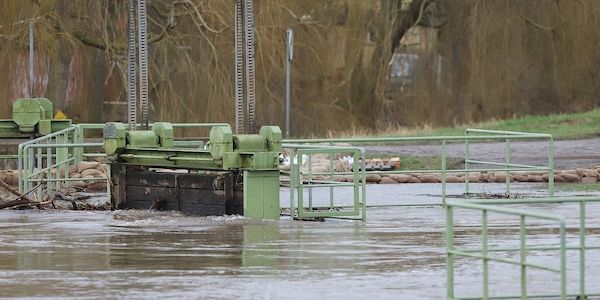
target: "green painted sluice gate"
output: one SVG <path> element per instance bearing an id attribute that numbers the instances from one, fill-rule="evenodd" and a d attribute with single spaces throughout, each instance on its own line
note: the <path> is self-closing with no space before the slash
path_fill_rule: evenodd
<path id="1" fill-rule="evenodd" d="M 198 215 L 242 214 L 246 217 L 256 219 L 278 219 L 280 215 L 279 194 L 279 156 L 282 150 L 282 135 L 279 127 L 269 126 L 262 127 L 259 134 L 233 134 L 230 126 L 219 125 L 211 128 L 209 141 L 206 149 L 182 149 L 173 147 L 173 128 L 170 123 L 157 122 L 148 130 L 128 130 L 124 123 L 108 123 L 104 129 L 104 149 L 111 165 L 112 189 L 112 203 L 114 208 L 138 208 L 175 209 L 187 213 Z M 189 171 L 182 174 L 171 171 L 159 171 L 164 168 Z"/>

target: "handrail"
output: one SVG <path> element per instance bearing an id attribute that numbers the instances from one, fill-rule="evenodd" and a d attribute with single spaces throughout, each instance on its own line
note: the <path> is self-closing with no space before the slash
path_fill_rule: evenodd
<path id="1" fill-rule="evenodd" d="M 394 174 L 424 174 L 441 173 L 442 205 L 447 197 L 446 183 L 449 172 L 464 173 L 465 194 L 469 193 L 470 173 L 481 172 L 506 172 L 505 187 L 506 194 L 510 194 L 511 184 L 511 172 L 532 171 L 542 171 L 548 173 L 548 195 L 553 197 L 554 191 L 554 148 L 552 136 L 548 134 L 506 131 L 473 129 L 468 128 L 462 136 L 433 136 L 411 137 L 391 137 L 357 138 L 311 139 L 287 139 L 283 141 L 285 145 L 304 144 L 316 147 L 323 147 L 327 145 L 314 145 L 319 143 L 333 145 L 337 143 L 349 143 L 353 145 L 361 145 L 373 143 L 390 143 L 423 142 L 439 142 L 441 147 L 440 168 L 436 170 L 402 170 L 380 171 L 368 171 L 367 174 L 389 175 Z M 548 142 L 548 162 L 546 166 L 538 166 L 530 164 L 517 164 L 511 162 L 511 156 L 510 141 L 517 140 L 532 140 L 543 140 Z M 485 141 L 487 140 L 497 140 L 505 143 L 504 152 L 504 162 L 499 162 L 470 159 L 470 141 Z M 464 169 L 452 169 L 448 167 L 448 160 L 447 145 L 451 142 L 465 142 Z M 496 166 L 505 168 L 472 168 L 471 165 Z M 335 173 L 341 175 L 345 175 L 349 172 Z M 486 135 L 468 135 L 478 133 Z M 325 175 L 316 173 L 312 175 Z"/>
<path id="2" fill-rule="evenodd" d="M 479 140 L 507 139 L 516 140 L 525 140 L 535 138 L 549 138 L 545 136 L 537 134 L 531 134 L 527 135 L 497 135 L 475 136 L 432 136 L 410 137 L 389 137 L 367 138 L 347 138 L 317 139 L 284 139 L 283 143 L 327 143 L 331 142 L 336 143 L 369 143 L 392 142 L 406 142 L 429 141 L 438 141 L 443 139 L 449 141 Z"/>
<path id="3" fill-rule="evenodd" d="M 461 299 L 456 297 L 454 287 L 454 261 L 456 256 L 460 256 L 472 258 L 478 258 L 482 260 L 482 273 L 483 281 L 481 299 L 514 298 L 527 299 L 528 295 L 527 290 L 527 268 L 533 268 L 560 274 L 560 299 L 565 300 L 567 296 L 566 263 L 566 224 L 565 219 L 561 216 L 521 209 L 509 208 L 483 204 L 471 203 L 459 200 L 448 200 L 445 207 L 446 213 L 446 247 L 447 299 Z M 527 255 L 528 249 L 526 245 L 526 218 L 532 218 L 553 221 L 557 222 L 559 228 L 560 242 L 559 244 L 560 258 L 559 269 L 551 268 L 543 265 L 533 264 L 527 261 Z M 519 246 L 513 250 L 519 252 L 519 260 L 515 261 L 497 256 L 493 256 L 489 254 L 488 234 L 488 212 L 519 216 Z M 482 228 L 481 232 L 482 240 L 482 247 L 481 251 L 466 251 L 455 248 L 454 239 L 454 208 L 482 211 Z M 490 297 L 489 286 L 489 268 L 488 266 L 491 261 L 520 266 L 520 296 Z"/>
<path id="4" fill-rule="evenodd" d="M 592 296 L 600 296 L 600 292 L 589 292 L 586 288 L 586 269 L 587 265 L 586 254 L 588 250 L 600 250 L 600 245 L 589 245 L 586 241 L 586 204 L 591 203 L 600 203 L 600 196 L 593 196 L 579 197 L 570 197 L 526 198 L 519 199 L 453 200 L 447 201 L 446 211 L 447 219 L 446 223 L 447 249 L 447 299 L 454 299 L 454 276 L 453 272 L 454 262 L 454 256 L 478 257 L 484 261 L 484 267 L 487 260 L 494 260 L 489 256 L 489 252 L 518 252 L 523 253 L 539 251 L 560 251 L 561 255 L 560 261 L 561 291 L 560 295 L 542 295 L 547 298 L 559 297 L 564 300 L 568 297 L 577 297 L 577 299 L 585 299 Z M 511 247 L 491 248 L 487 247 L 487 212 L 495 212 L 515 214 L 521 216 L 525 216 L 548 219 L 559 221 L 561 238 L 559 245 L 547 245 L 525 246 L 523 241 L 519 247 Z M 484 243 L 482 249 L 461 249 L 457 251 L 453 247 L 454 230 L 453 213 L 453 208 L 461 208 L 482 211 L 482 234 Z M 565 229 L 565 218 L 559 215 L 536 212 L 532 209 L 520 208 L 504 208 L 503 205 L 528 205 L 531 204 L 554 204 L 569 205 L 575 204 L 579 206 L 578 245 L 567 245 L 564 235 Z M 578 290 L 576 294 L 566 294 L 566 260 L 565 251 L 579 251 L 579 262 Z M 485 285 L 482 298 L 497 299 L 518 298 L 519 296 L 488 297 L 487 287 Z M 521 220 L 520 233 L 523 240 L 523 235 L 526 230 L 524 220 Z M 534 298 L 524 292 L 523 288 L 520 297 L 527 297 Z M 487 276 L 484 268 L 484 284 L 487 280 Z M 525 282 L 522 275 L 522 288 Z M 542 297 L 541 294 L 534 297 Z"/>
<path id="5" fill-rule="evenodd" d="M 290 199 L 290 216 L 301 218 L 328 217 L 353 218 L 360 215 L 362 221 L 366 221 L 366 179 L 364 153 L 365 153 L 363 148 L 356 147 L 313 145 L 283 144 L 283 148 L 290 150 L 290 172 L 281 172 L 281 175 L 289 175 Z M 353 168 L 352 167 L 353 182 L 349 183 L 336 182 L 334 179 L 333 160 L 333 155 L 340 153 L 350 153 L 354 157 Z M 312 156 L 315 154 L 329 154 L 329 173 L 323 174 L 329 177 L 323 180 L 313 179 L 312 168 Z M 352 206 L 341 205 L 334 205 L 334 187 L 353 187 L 354 202 Z M 313 206 L 313 188 L 329 188 L 329 207 L 319 207 Z M 307 172 L 301 171 L 302 161 L 304 156 L 308 159 Z M 304 189 L 308 189 L 308 207 L 306 208 L 304 204 Z M 298 196 L 298 207 L 296 210 L 295 199 L 296 192 Z M 359 160 L 363 166 L 359 168 Z"/>
<path id="6" fill-rule="evenodd" d="M 514 131 L 489 130 L 483 129 L 468 128 L 464 130 L 467 133 L 485 133 L 489 134 L 510 135 L 537 135 L 541 137 L 549 138 L 553 138 L 551 134 L 539 133 L 520 132 Z"/>

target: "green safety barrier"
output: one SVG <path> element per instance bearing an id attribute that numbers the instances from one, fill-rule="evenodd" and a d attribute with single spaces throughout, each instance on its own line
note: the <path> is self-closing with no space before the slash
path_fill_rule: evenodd
<path id="1" fill-rule="evenodd" d="M 66 128 L 44 136 L 19 144 L 17 157 L 19 172 L 19 191 L 25 194 L 35 189 L 35 196 L 40 201 L 44 195 L 49 195 L 57 191 L 66 186 L 68 182 L 77 181 L 105 181 L 107 186 L 107 193 L 110 198 L 109 174 L 98 178 L 69 178 L 69 166 L 73 166 L 82 161 L 84 155 L 83 148 L 97 148 L 103 145 L 100 143 L 82 143 L 81 130 L 76 124 Z M 105 155 L 98 153 L 87 153 L 86 157 L 100 157 Z"/>
<path id="2" fill-rule="evenodd" d="M 290 158 L 290 171 L 280 173 L 289 176 L 290 198 L 290 215 L 300 219 L 326 217 L 324 218 L 348 218 L 366 221 L 366 175 L 364 165 L 364 149 L 356 147 L 345 147 L 310 145 L 283 144 L 283 148 L 289 151 Z M 338 182 L 334 180 L 333 158 L 337 154 L 348 154 L 354 159 L 352 168 L 353 182 Z M 317 154 L 324 154 L 329 156 L 329 172 L 325 174 L 312 172 L 312 157 Z M 313 189 L 324 188 L 329 189 L 329 206 L 319 206 L 313 205 Z M 353 196 L 352 204 L 348 205 L 340 199 L 335 200 L 334 188 L 351 187 Z M 327 175 L 326 179 L 318 180 L 312 177 L 316 174 Z M 303 157 L 307 157 L 306 171 L 302 172 Z M 305 194 L 308 194 L 308 203 L 305 205 Z M 297 207 L 294 200 L 297 199 Z M 362 161 L 361 167 L 358 162 Z"/>
<path id="3" fill-rule="evenodd" d="M 591 245 L 586 242 L 586 204 L 591 203 L 600 203 L 600 197 L 552 197 L 548 198 L 518 199 L 456 200 L 450 200 L 446 202 L 446 231 L 447 299 L 566 299 L 570 297 L 578 299 L 587 299 L 591 297 L 600 296 L 600 292 L 589 292 L 586 287 L 586 251 L 591 250 L 600 250 L 600 245 Z M 482 263 L 482 291 L 480 296 L 459 297 L 455 293 L 455 278 L 454 265 L 457 257 L 463 257 L 481 259 Z M 519 247 L 513 247 L 491 248 L 488 243 L 489 227 L 488 217 L 489 213 L 497 213 L 507 215 L 514 215 L 519 217 Z M 481 211 L 481 248 L 475 249 L 461 249 L 455 243 L 456 226 L 454 221 L 457 209 Z M 504 295 L 490 296 L 489 283 L 489 272 L 488 265 L 490 261 L 520 266 L 519 278 L 520 294 L 516 295 Z M 579 206 L 578 231 L 578 245 L 567 245 L 565 219 L 561 215 L 541 213 L 532 208 L 507 208 L 502 206 L 511 205 L 530 205 L 532 204 L 551 204 L 560 205 L 575 204 Z M 554 221 L 559 230 L 559 240 L 556 246 L 541 245 L 543 246 L 528 245 L 526 239 L 527 228 L 525 219 L 540 219 Z M 556 294 L 533 295 L 528 293 L 528 288 L 527 284 L 529 280 L 527 272 L 529 268 L 543 270 L 560 275 L 559 290 Z M 578 292 L 574 294 L 567 294 L 567 251 L 579 251 L 578 280 Z M 527 255 L 531 253 L 545 251 L 559 251 L 559 269 L 528 262 Z M 497 254 L 519 252 L 519 260 L 515 261 L 501 257 Z"/>
<path id="4" fill-rule="evenodd" d="M 395 174 L 441 174 L 441 190 L 442 206 L 445 202 L 447 197 L 447 180 L 448 173 L 465 173 L 465 194 L 469 194 L 469 174 L 479 172 L 506 172 L 505 192 L 509 194 L 511 190 L 511 183 L 510 176 L 512 172 L 537 171 L 548 172 L 548 195 L 553 197 L 554 191 L 554 144 L 553 137 L 549 134 L 473 129 L 466 129 L 463 136 L 433 136 L 411 137 L 391 137 L 357 138 L 308 139 L 289 139 L 282 141 L 288 145 L 307 144 L 315 144 L 319 143 L 333 145 L 340 143 L 348 143 L 354 145 L 365 145 L 372 144 L 381 145 L 422 142 L 431 143 L 440 143 L 440 169 L 414 170 L 372 171 L 367 171 L 366 174 L 390 175 Z M 548 142 L 547 162 L 545 166 L 511 163 L 510 141 L 522 141 L 524 140 L 540 140 Z M 470 152 L 473 140 L 480 142 L 497 141 L 504 142 L 504 162 L 497 162 L 471 159 Z M 449 169 L 447 163 L 448 155 L 447 144 L 461 142 L 465 144 L 464 169 Z M 352 172 L 337 172 L 336 175 L 352 175 Z M 329 175 L 329 173 L 313 173 L 313 175 Z M 480 165 L 485 167 L 472 168 L 472 165 Z M 396 206 L 404 206 L 407 204 L 400 204 Z"/>

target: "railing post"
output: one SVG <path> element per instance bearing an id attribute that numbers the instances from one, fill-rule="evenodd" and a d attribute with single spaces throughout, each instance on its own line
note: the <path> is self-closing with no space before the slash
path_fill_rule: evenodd
<path id="1" fill-rule="evenodd" d="M 106 172 L 105 177 L 106 175 L 107 191 L 107 198 L 109 202 L 111 205 L 112 207 L 112 200 L 111 185 L 112 181 L 111 176 L 112 173 L 111 164 L 106 164 L 106 168 L 105 170 Z"/>
<path id="2" fill-rule="evenodd" d="M 441 178 L 442 190 L 442 201 L 443 205 L 446 205 L 446 178 L 447 158 L 447 150 L 446 143 L 447 143 L 445 139 L 442 140 L 441 166 L 442 174 Z"/>
<path id="3" fill-rule="evenodd" d="M 312 185 L 311 181 L 313 180 L 312 171 L 312 153 L 310 153 L 309 152 L 307 161 L 308 165 L 308 180 L 309 184 L 308 191 L 309 197 L 308 202 L 309 210 L 312 211 L 312 207 L 313 207 L 312 203 L 313 197 L 313 193 Z"/>
<path id="4" fill-rule="evenodd" d="M 297 159 L 297 155 L 295 150 L 294 149 L 290 149 L 289 157 L 290 159 L 290 215 L 293 220 L 295 212 L 294 196 L 296 192 L 296 169 L 295 162 Z"/>
<path id="5" fill-rule="evenodd" d="M 297 151 L 298 161 L 298 210 L 297 212 L 298 218 L 302 218 L 302 216 L 304 212 L 304 206 L 303 181 L 304 181 L 303 176 L 301 171 L 302 159 L 302 155 L 303 155 L 301 150 Z"/>
<path id="6" fill-rule="evenodd" d="M 68 167 L 66 171 L 63 165 L 65 161 L 65 149 L 63 149 L 57 148 L 55 152 L 56 152 L 56 163 L 59 165 L 57 166 L 58 172 L 58 179 L 62 179 L 64 175 L 65 174 L 61 175 L 61 173 L 68 173 Z M 63 134 L 61 134 L 56 136 L 55 141 L 57 144 L 61 144 L 66 142 L 66 139 L 63 138 Z M 59 189 L 63 186 L 60 180 L 56 182 L 56 188 Z"/>
<path id="7" fill-rule="evenodd" d="M 61 157 L 64 150 L 57 148 L 54 152 L 56 153 L 56 163 L 58 164 L 57 168 L 58 170 L 58 174 L 57 178 L 59 179 L 68 178 L 69 176 L 69 167 L 65 168 L 65 167 L 62 163 L 62 157 Z M 56 188 L 57 190 L 61 188 L 62 188 L 63 184 L 60 180 L 56 182 Z M 56 144 L 63 143 L 60 139 L 60 135 L 59 135 L 54 139 L 54 143 Z M 83 148 L 82 151 L 82 156 L 83 154 Z M 61 153 L 60 155 L 58 154 Z"/>
<path id="8" fill-rule="evenodd" d="M 50 193 L 53 189 L 54 184 L 52 181 L 53 176 L 50 168 L 53 164 L 52 163 L 52 148 L 47 146 L 46 151 L 46 164 L 48 169 L 47 174 L 47 178 L 48 180 L 46 185 L 47 187 L 47 192 Z M 46 139 L 46 144 L 50 144 L 51 140 L 52 139 L 48 139 L 47 141 Z M 58 172 L 57 171 L 57 176 L 59 176 Z"/>
<path id="9" fill-rule="evenodd" d="M 561 285 L 561 300 L 567 300 L 567 290 L 566 267 L 566 240 L 565 225 L 565 221 L 561 219 L 560 226 L 560 268 L 561 272 L 560 274 L 561 282 L 560 287 Z"/>
<path id="10" fill-rule="evenodd" d="M 525 215 L 520 215 L 520 228 L 519 232 L 520 240 L 520 268 L 521 290 L 521 299 L 527 300 L 527 290 L 526 257 L 526 238 L 525 219 Z"/>
<path id="11" fill-rule="evenodd" d="M 511 173 L 508 169 L 510 168 L 511 160 L 511 158 L 510 139 L 506 138 L 505 153 L 505 158 L 506 168 L 507 170 L 505 175 L 506 177 L 506 181 L 505 179 L 506 185 L 506 195 L 510 194 Z"/>
<path id="12" fill-rule="evenodd" d="M 84 132 L 83 134 L 84 129 L 79 125 L 75 125 L 76 127 L 74 134 L 74 143 L 83 143 L 84 137 Z M 75 164 L 79 163 L 79 162 L 83 161 L 83 157 L 84 149 L 82 148 L 77 148 L 73 150 L 75 159 Z"/>
<path id="13" fill-rule="evenodd" d="M 489 284 L 488 251 L 488 214 L 487 210 L 482 210 L 482 249 L 483 281 L 483 299 L 489 299 Z"/>
<path id="14" fill-rule="evenodd" d="M 445 208 L 446 210 L 446 231 L 445 235 L 446 241 L 446 281 L 447 299 L 454 299 L 454 254 L 452 253 L 454 246 L 454 227 L 453 206 L 446 204 Z"/>
<path id="15" fill-rule="evenodd" d="M 580 254 L 579 265 L 579 280 L 580 286 L 579 299 L 586 299 L 586 286 L 585 288 L 586 273 L 585 269 L 586 265 L 586 208 L 586 201 L 581 199 L 580 203 L 580 213 L 579 236 L 579 250 Z"/>
<path id="16" fill-rule="evenodd" d="M 38 148 L 35 150 L 36 156 L 36 160 L 37 172 L 36 179 L 40 180 L 36 183 L 40 185 L 42 185 L 43 184 L 44 176 L 42 171 L 43 167 L 43 163 L 42 148 Z M 42 189 L 41 187 L 36 190 L 36 197 L 37 201 L 42 201 L 41 196 L 42 198 Z"/>
<path id="17" fill-rule="evenodd" d="M 354 186 L 353 184 L 354 205 L 354 210 L 356 215 L 358 215 L 360 207 L 359 197 L 360 193 L 359 188 L 360 182 L 360 178 L 359 174 L 357 156 L 359 152 L 359 151 L 354 150 L 352 154 L 354 158 L 353 163 L 353 180 Z"/>
<path id="18" fill-rule="evenodd" d="M 552 197 L 554 196 L 554 142 L 552 137 L 549 138 L 548 153 L 548 166 L 549 170 L 548 177 L 548 182 L 549 196 Z"/>
<path id="19" fill-rule="evenodd" d="M 33 173 L 34 175 L 34 166 L 35 156 L 32 148 L 27 148 L 28 155 L 29 159 L 29 163 L 28 168 L 29 166 L 27 177 L 27 188 L 26 192 L 30 191 L 33 187 L 30 176 L 32 176 Z"/>
<path id="20" fill-rule="evenodd" d="M 330 181 L 333 181 L 334 179 L 334 156 L 333 152 L 330 152 L 329 161 Z M 330 187 L 329 189 L 330 191 L 330 208 L 333 209 L 334 201 L 334 187 Z M 332 140 L 329 145 L 333 147 L 334 144 Z"/>
<path id="21" fill-rule="evenodd" d="M 367 197 L 366 190 L 366 152 L 363 147 L 362 149 L 361 147 L 361 172 L 362 194 L 362 221 L 366 223 L 366 215 L 367 205 L 366 201 Z"/>
<path id="22" fill-rule="evenodd" d="M 469 158 L 469 142 L 468 138 L 469 134 L 468 128 L 466 131 L 465 129 L 465 154 L 464 158 L 465 178 L 465 194 L 469 194 L 470 172 L 468 172 L 469 166 L 469 162 L 468 164 Z"/>
<path id="23" fill-rule="evenodd" d="M 17 158 L 18 166 L 18 171 L 19 179 L 18 177 L 19 188 L 19 192 L 21 193 L 25 193 L 24 188 L 24 183 L 23 179 L 25 178 L 25 171 L 24 173 L 25 167 L 25 157 L 23 154 L 23 149 L 24 145 L 23 144 L 19 144 L 18 149 L 18 154 Z"/>

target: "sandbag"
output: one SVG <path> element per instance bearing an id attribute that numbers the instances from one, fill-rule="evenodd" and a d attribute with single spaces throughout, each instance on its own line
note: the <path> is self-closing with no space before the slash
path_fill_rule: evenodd
<path id="1" fill-rule="evenodd" d="M 99 192 L 106 191 L 107 187 L 106 182 L 93 182 L 95 183 L 90 183 L 85 189 L 85 191 L 92 192 Z"/>
<path id="2" fill-rule="evenodd" d="M 481 177 L 480 174 L 472 174 L 467 178 L 469 178 L 469 182 L 472 183 L 479 183 L 481 181 Z"/>
<path id="3" fill-rule="evenodd" d="M 392 178 L 394 180 L 399 183 L 409 183 L 411 179 L 413 176 L 405 174 L 394 174 L 389 177 Z"/>
<path id="4" fill-rule="evenodd" d="M 527 176 L 527 182 L 535 182 L 537 183 L 544 182 L 543 176 L 539 175 L 529 175 L 531 176 Z"/>
<path id="5" fill-rule="evenodd" d="M 440 182 L 437 176 L 435 175 L 422 175 L 418 177 L 422 183 L 438 183 Z"/>
<path id="6" fill-rule="evenodd" d="M 397 184 L 399 183 L 395 180 L 389 177 L 382 177 L 380 182 L 378 183 L 381 184 Z"/>
<path id="7" fill-rule="evenodd" d="M 376 174 L 367 174 L 366 177 L 366 181 L 372 183 L 379 183 L 381 181 L 382 177 L 380 175 Z"/>
<path id="8" fill-rule="evenodd" d="M 513 178 L 515 181 L 522 182 L 528 182 L 528 176 L 523 174 L 519 174 L 521 175 L 517 175 L 513 176 Z"/>
<path id="9" fill-rule="evenodd" d="M 100 164 L 99 162 L 92 162 L 82 161 L 77 164 L 77 172 L 80 173 L 84 170 L 97 168 Z"/>
<path id="10" fill-rule="evenodd" d="M 84 178 L 90 176 L 91 176 L 94 178 L 96 178 L 104 176 L 104 173 L 101 172 L 95 169 L 87 169 L 80 172 L 81 174 Z"/>
<path id="11" fill-rule="evenodd" d="M 411 177 L 408 183 L 422 183 L 422 182 L 419 178 L 415 176 L 411 176 Z"/>
<path id="12" fill-rule="evenodd" d="M 446 183 L 462 183 L 464 182 L 464 178 L 458 177 L 459 176 L 450 175 L 446 177 Z"/>
<path id="13" fill-rule="evenodd" d="M 575 183 L 573 182 L 578 182 L 580 181 L 580 177 L 578 175 L 570 173 L 563 173 L 560 175 L 566 182 Z"/>

